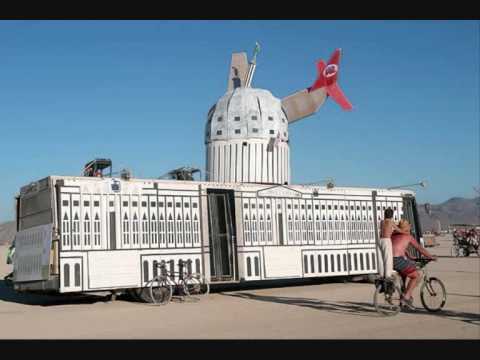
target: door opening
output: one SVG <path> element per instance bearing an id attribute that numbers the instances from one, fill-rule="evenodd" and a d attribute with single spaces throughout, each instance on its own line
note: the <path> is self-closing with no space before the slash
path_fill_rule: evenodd
<path id="1" fill-rule="evenodd" d="M 207 190 L 208 198 L 209 238 L 210 248 L 210 259 L 211 281 L 226 281 L 235 279 L 236 267 L 236 257 L 235 246 L 236 234 L 234 204 L 234 190 L 212 190 Z"/>

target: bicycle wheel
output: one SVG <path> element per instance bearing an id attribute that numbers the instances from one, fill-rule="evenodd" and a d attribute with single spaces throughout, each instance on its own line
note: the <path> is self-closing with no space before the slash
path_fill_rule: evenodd
<path id="1" fill-rule="evenodd" d="M 432 276 L 431 278 L 427 279 L 424 281 L 420 290 L 420 296 L 422 304 L 424 308 L 431 312 L 436 312 L 443 308 L 446 302 L 446 292 L 445 287 L 441 280 Z"/>
<path id="2" fill-rule="evenodd" d="M 165 280 L 157 277 L 152 280 L 150 284 L 150 296 L 152 303 L 163 305 L 167 304 L 171 300 L 172 296 L 172 286 Z"/>
<path id="3" fill-rule="evenodd" d="M 451 256 L 454 257 L 458 257 L 459 255 L 458 247 L 454 246 L 452 246 L 451 251 Z"/>
<path id="4" fill-rule="evenodd" d="M 381 314 L 387 316 L 392 316 L 398 314 L 401 308 L 400 304 L 401 294 L 400 290 L 398 286 L 392 284 L 390 287 L 390 291 L 384 292 L 380 292 L 382 285 L 378 284 L 375 289 L 374 298 L 374 306 L 376 311 Z"/>
<path id="5" fill-rule="evenodd" d="M 185 291 L 188 295 L 207 295 L 210 289 L 209 284 L 205 277 L 201 274 L 195 273 L 187 277 L 186 277 L 184 281 Z"/>

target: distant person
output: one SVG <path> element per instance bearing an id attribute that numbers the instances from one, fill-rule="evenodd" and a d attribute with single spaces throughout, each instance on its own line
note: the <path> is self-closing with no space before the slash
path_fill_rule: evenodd
<path id="1" fill-rule="evenodd" d="M 406 288 L 401 300 L 402 304 L 414 310 L 412 292 L 417 285 L 419 280 L 419 274 L 417 270 L 415 262 L 410 257 L 407 251 L 409 245 L 413 246 L 416 250 L 427 258 L 432 260 L 436 260 L 436 258 L 420 245 L 417 242 L 410 234 L 411 225 L 406 220 L 402 219 L 399 224 L 400 232 L 396 232 L 392 236 L 393 266 L 395 271 L 396 271 L 404 278 L 405 282 Z"/>
<path id="2" fill-rule="evenodd" d="M 393 270 L 393 263 L 392 246 L 391 237 L 394 231 L 400 231 L 400 230 L 393 220 L 393 211 L 390 207 L 385 210 L 384 215 L 384 220 L 381 221 L 380 226 L 380 237 L 379 244 L 381 259 L 379 259 L 379 270 L 380 276 L 383 276 L 385 278 L 392 278 Z"/>

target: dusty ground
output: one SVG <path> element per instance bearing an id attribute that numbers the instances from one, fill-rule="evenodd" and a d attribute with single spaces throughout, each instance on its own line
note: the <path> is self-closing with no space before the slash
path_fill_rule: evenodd
<path id="1" fill-rule="evenodd" d="M 451 258 L 449 254 L 451 237 L 439 238 L 440 246 L 428 249 L 440 256 L 439 262 L 429 265 L 430 272 L 444 281 L 448 294 L 447 303 L 443 311 L 437 314 L 430 314 L 421 308 L 418 292 L 415 297 L 419 311 L 399 314 L 394 317 L 380 317 L 372 307 L 373 284 L 364 283 L 332 283 L 264 289 L 252 289 L 214 293 L 198 302 L 181 303 L 177 301 L 160 307 L 126 301 L 106 302 L 99 298 L 75 299 L 16 294 L 0 280 L 0 338 L 47 338 L 102 339 L 111 338 L 122 339 L 145 338 L 198 338 L 202 339 L 239 338 L 283 339 L 291 338 L 382 339 L 443 339 L 447 338 L 480 339 L 480 258 L 476 255 L 466 258 Z M 0 279 L 10 271 L 10 266 L 5 265 L 6 247 L 0 247 Z"/>

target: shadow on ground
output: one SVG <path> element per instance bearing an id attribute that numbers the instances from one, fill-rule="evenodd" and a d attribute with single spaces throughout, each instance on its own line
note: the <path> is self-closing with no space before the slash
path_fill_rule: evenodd
<path id="1" fill-rule="evenodd" d="M 0 301 L 16 303 L 27 305 L 47 306 L 64 305 L 89 304 L 100 302 L 105 302 L 110 300 L 109 297 L 89 295 L 70 295 L 63 294 L 53 295 L 29 293 L 23 293 L 17 292 L 10 286 L 9 286 L 5 280 L 0 280 Z"/>
<path id="2" fill-rule="evenodd" d="M 242 292 L 238 293 L 219 293 L 222 295 L 236 297 L 251 300 L 253 300 L 278 303 L 290 305 L 305 307 L 332 312 L 350 315 L 367 316 L 380 316 L 375 310 L 372 305 L 372 303 L 362 302 L 351 302 L 327 301 L 315 299 L 286 297 L 270 296 L 253 294 L 251 293 Z"/>
<path id="3" fill-rule="evenodd" d="M 350 315 L 367 316 L 381 316 L 375 310 L 372 303 L 360 302 L 355 302 L 329 301 L 314 299 L 272 296 L 260 295 L 251 293 L 241 292 L 239 293 L 219 293 L 222 295 L 236 297 L 244 299 L 278 303 L 297 306 L 306 307 L 314 309 Z M 444 309 L 436 313 L 432 313 L 422 308 L 418 308 L 413 311 L 404 311 L 405 313 L 414 314 L 418 314 L 436 316 L 465 322 L 471 324 L 480 326 L 480 313 L 471 313 Z"/>

